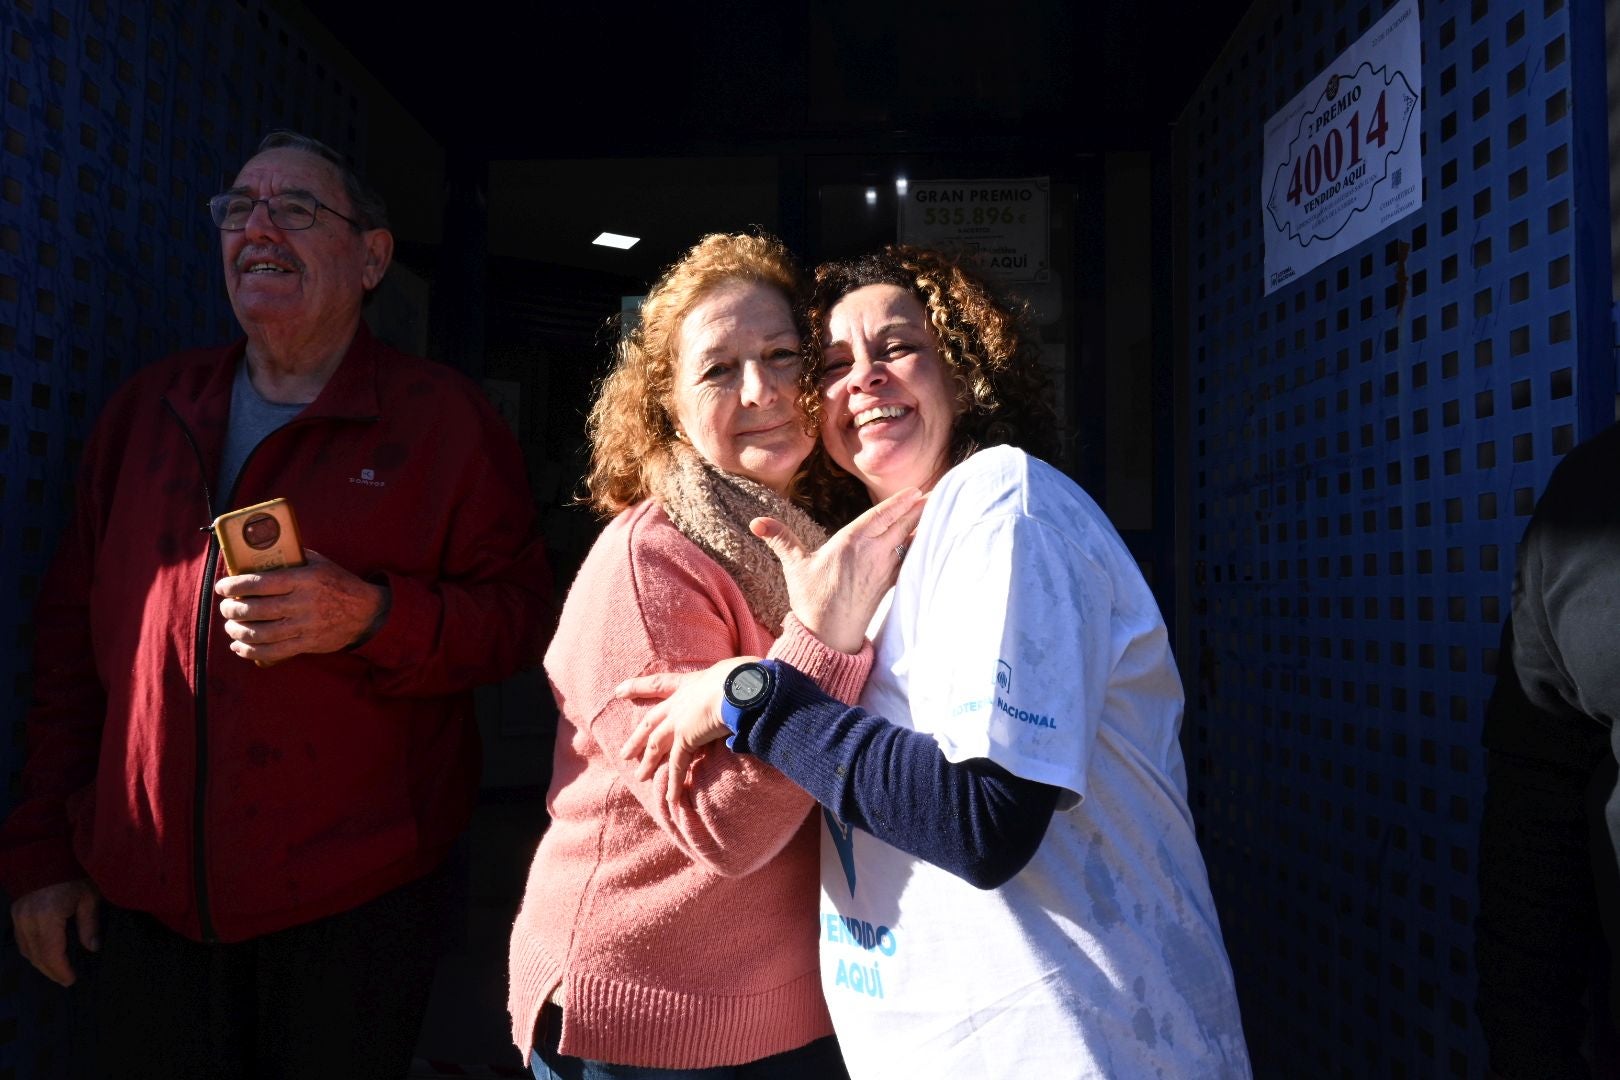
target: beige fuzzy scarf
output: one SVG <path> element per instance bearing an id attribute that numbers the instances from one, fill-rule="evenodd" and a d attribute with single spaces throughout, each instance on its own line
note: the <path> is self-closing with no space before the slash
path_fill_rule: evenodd
<path id="1" fill-rule="evenodd" d="M 826 532 L 805 512 L 765 486 L 715 468 L 683 442 L 670 446 L 670 466 L 657 481 L 655 496 L 679 531 L 722 565 L 739 586 L 756 620 L 777 634 L 791 605 L 781 564 L 767 544 L 748 530 L 752 518 L 770 516 L 786 524 L 808 551 L 817 550 L 826 540 Z"/>

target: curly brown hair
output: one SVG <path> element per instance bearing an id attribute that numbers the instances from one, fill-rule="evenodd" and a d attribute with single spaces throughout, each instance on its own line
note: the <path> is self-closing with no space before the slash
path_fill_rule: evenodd
<path id="1" fill-rule="evenodd" d="M 808 315 L 811 360 L 801 381 L 800 405 L 819 425 L 821 405 L 820 369 L 827 322 L 833 307 L 852 291 L 871 285 L 892 285 L 909 291 L 922 303 L 955 386 L 959 411 L 949 450 L 951 463 L 959 463 L 981 448 L 1005 443 L 1042 459 L 1054 460 L 1060 452 L 1059 422 L 1052 404 L 1051 384 L 1040 361 L 1039 348 L 1024 301 L 1000 296 L 982 279 L 944 252 L 891 244 L 880 251 L 849 260 L 829 262 L 816 269 Z M 819 445 L 808 465 L 803 488 L 817 516 L 830 526 L 842 525 L 872 503 L 859 481 L 836 465 Z"/>
<path id="2" fill-rule="evenodd" d="M 759 283 L 782 291 L 803 336 L 803 277 L 783 244 L 771 236 L 759 234 L 708 234 L 665 271 L 648 292 L 637 324 L 620 336 L 612 367 L 601 382 L 586 422 L 591 452 L 584 502 L 609 517 L 650 496 L 669 461 L 669 447 L 677 435 L 669 409 L 677 360 L 676 347 L 682 319 L 709 293 L 730 282 Z M 814 431 L 807 416 L 807 431 Z"/>

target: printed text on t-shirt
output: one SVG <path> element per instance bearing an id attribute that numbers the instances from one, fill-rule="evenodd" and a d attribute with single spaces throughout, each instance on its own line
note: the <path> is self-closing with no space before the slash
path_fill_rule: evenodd
<path id="1" fill-rule="evenodd" d="M 827 913 L 824 917 L 825 939 L 830 943 L 888 957 L 893 957 L 898 949 L 895 933 L 887 926 L 875 926 L 870 922 L 853 917 Z M 884 998 L 880 966 L 875 956 L 869 964 L 853 959 L 839 958 L 833 984 L 835 988 L 876 998 Z"/>

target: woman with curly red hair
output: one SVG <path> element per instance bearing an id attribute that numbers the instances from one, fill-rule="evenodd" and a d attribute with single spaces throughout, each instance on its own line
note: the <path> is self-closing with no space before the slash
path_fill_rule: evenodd
<path id="1" fill-rule="evenodd" d="M 640 777 L 618 752 L 642 710 L 613 694 L 620 681 L 649 672 L 690 670 L 739 652 L 765 652 L 803 669 L 833 694 L 856 695 L 871 662 L 863 628 L 899 564 L 892 554 L 921 513 L 916 493 L 904 494 L 829 539 L 790 497 L 814 437 L 797 399 L 804 359 L 798 274 L 778 241 L 755 235 L 712 235 L 699 242 L 652 287 L 590 414 L 589 501 L 611 520 L 589 552 L 569 592 L 545 665 L 561 714 L 548 807 L 552 822 L 535 856 L 511 940 L 509 1005 L 515 1040 L 538 1080 L 794 1080 L 841 1076 L 842 1068 L 818 980 L 814 898 L 819 824 L 809 796 L 761 761 L 724 752 L 703 756 L 690 771 L 690 798 L 670 805 L 662 773 Z M 822 581 L 838 581 L 839 598 L 790 596 L 779 564 L 756 529 L 800 555 Z"/>

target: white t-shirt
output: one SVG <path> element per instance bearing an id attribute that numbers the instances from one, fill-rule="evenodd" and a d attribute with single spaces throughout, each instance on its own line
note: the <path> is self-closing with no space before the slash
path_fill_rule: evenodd
<path id="1" fill-rule="evenodd" d="M 1015 774 L 1064 789 L 1043 841 L 1030 863 L 1006 885 L 986 892 L 827 815 L 822 847 L 821 954 L 823 987 L 852 1077 L 1243 1078 L 1250 1074 L 1233 981 L 1186 800 L 1185 768 L 1178 741 L 1183 698 L 1161 614 L 1132 557 L 1099 507 L 1066 476 L 1016 449 L 983 450 L 947 473 L 933 491 L 895 588 L 873 622 L 876 662 L 860 704 L 896 724 L 932 734 L 950 761 L 986 757 Z"/>

